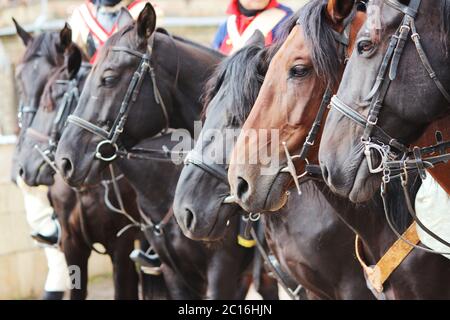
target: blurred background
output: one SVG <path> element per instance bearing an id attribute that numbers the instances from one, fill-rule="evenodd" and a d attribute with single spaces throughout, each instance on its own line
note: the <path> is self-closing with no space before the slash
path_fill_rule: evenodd
<path id="1" fill-rule="evenodd" d="M 46 261 L 42 250 L 38 250 L 29 236 L 30 231 L 25 219 L 22 196 L 18 188 L 10 182 L 10 170 L 11 158 L 18 129 L 16 120 L 17 108 L 16 88 L 14 78 L 15 66 L 23 54 L 24 46 L 16 35 L 11 18 L 14 17 L 27 31 L 36 32 L 43 30 L 59 30 L 74 9 L 81 4 L 82 0 L 0 0 L 0 299 L 12 299 L 37 298 L 41 293 L 46 274 Z M 162 12 L 162 20 L 158 23 L 173 33 L 209 46 L 220 23 L 226 20 L 225 12 L 230 0 L 154 0 Z M 111 269 L 110 262 L 103 256 L 94 255 L 89 263 L 91 279 L 95 289 L 90 290 L 90 298 L 112 298 L 112 287 L 110 279 Z M 279 2 L 296 10 L 307 1 L 304 0 L 280 0 Z"/>

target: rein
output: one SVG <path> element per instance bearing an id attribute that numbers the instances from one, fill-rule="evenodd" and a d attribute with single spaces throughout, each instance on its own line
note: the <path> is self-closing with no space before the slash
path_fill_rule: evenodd
<path id="1" fill-rule="evenodd" d="M 154 69 L 151 64 L 151 60 L 154 41 L 154 36 L 152 36 L 149 41 L 147 52 L 142 53 L 132 49 L 124 47 L 112 47 L 112 52 L 123 52 L 141 59 L 140 63 L 131 80 L 125 95 L 123 99 L 118 113 L 110 129 L 105 129 L 75 115 L 70 115 L 67 121 L 103 139 L 97 144 L 95 158 L 107 162 L 111 162 L 117 158 L 119 151 L 118 140 L 124 129 L 131 107 L 136 101 L 140 93 L 145 76 L 149 73 L 152 83 L 155 102 L 160 106 L 166 123 L 164 128 L 161 131 L 162 134 L 168 130 L 170 121 L 168 111 L 156 83 L 156 77 Z M 102 154 L 102 148 L 110 146 L 114 152 L 111 156 Z M 122 153 L 126 153 L 126 150 L 121 150 Z"/>
<path id="2" fill-rule="evenodd" d="M 159 223 L 153 222 L 149 216 L 145 214 L 141 207 L 138 204 L 138 209 L 143 222 L 136 221 L 131 215 L 127 213 L 123 203 L 123 199 L 117 181 L 120 177 L 116 177 L 112 164 L 109 165 L 111 178 L 111 181 L 103 181 L 102 183 L 105 188 L 105 203 L 111 211 L 121 214 L 131 222 L 117 233 L 117 237 L 120 237 L 123 233 L 132 228 L 138 228 L 142 231 L 149 242 L 150 242 L 152 233 L 157 239 L 163 239 L 158 243 L 160 243 L 167 258 L 170 266 L 190 291 L 200 297 L 203 295 L 186 279 L 175 261 L 172 247 L 169 248 L 170 242 L 165 236 L 164 229 L 172 219 L 174 215 L 173 209 L 170 209 Z M 115 207 L 109 200 L 109 184 L 113 185 L 114 194 L 119 204 L 119 208 Z M 162 256 L 159 253 L 158 256 Z"/>
<path id="3" fill-rule="evenodd" d="M 398 67 L 409 35 L 412 31 L 411 37 L 422 64 L 437 87 L 446 100 L 450 103 L 450 95 L 438 78 L 424 50 L 420 40 L 421 38 L 416 28 L 415 21 L 422 0 L 411 0 L 409 6 L 404 5 L 395 0 L 385 0 L 386 4 L 404 14 L 402 22 L 395 34 L 391 37 L 389 45 L 381 64 L 376 81 L 366 100 L 370 102 L 369 111 L 367 119 L 344 102 L 336 95 L 332 98 L 330 106 L 358 125 L 365 129 L 361 140 L 365 148 L 364 152 L 366 157 L 370 173 L 383 173 L 381 188 L 381 194 L 388 223 L 394 233 L 401 239 L 405 240 L 395 228 L 392 223 L 389 215 L 386 197 L 388 184 L 393 178 L 400 178 L 409 213 L 419 227 L 436 240 L 450 248 L 450 243 L 446 241 L 427 228 L 417 217 L 407 188 L 408 182 L 408 171 L 417 170 L 422 181 L 426 178 L 425 169 L 433 168 L 437 164 L 449 162 L 450 154 L 444 151 L 450 147 L 450 141 L 444 142 L 440 133 L 436 135 L 437 141 L 436 145 L 424 148 L 414 147 L 412 150 L 385 132 L 378 124 L 379 116 L 391 82 L 396 79 Z M 372 151 L 376 151 L 380 155 L 382 160 L 379 166 L 375 167 L 372 161 Z M 436 252 L 427 248 L 406 242 L 416 248 L 430 253 L 443 254 L 449 253 Z M 427 154 L 437 154 L 426 158 L 422 157 Z M 400 151 L 400 153 L 395 152 L 391 149 Z"/>

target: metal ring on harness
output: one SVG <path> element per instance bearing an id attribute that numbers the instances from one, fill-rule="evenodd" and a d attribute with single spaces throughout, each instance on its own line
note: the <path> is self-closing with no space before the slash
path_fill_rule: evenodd
<path id="1" fill-rule="evenodd" d="M 156 236 L 161 236 L 163 234 L 163 230 L 159 224 L 155 225 L 154 224 L 153 231 Z"/>
<path id="2" fill-rule="evenodd" d="M 107 162 L 110 162 L 116 159 L 118 154 L 119 149 L 116 143 L 114 143 L 109 140 L 104 140 L 97 144 L 96 150 L 95 157 L 100 160 Z M 101 147 L 105 146 L 107 145 L 111 146 L 114 150 L 114 154 L 113 155 L 109 157 L 103 156 L 100 149 L 101 149 Z"/>
<path id="3" fill-rule="evenodd" d="M 248 218 L 250 221 L 255 222 L 259 221 L 261 217 L 261 213 L 249 213 Z"/>

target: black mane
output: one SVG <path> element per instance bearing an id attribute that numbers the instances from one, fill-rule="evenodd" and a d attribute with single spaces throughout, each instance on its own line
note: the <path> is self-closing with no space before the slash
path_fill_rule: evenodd
<path id="1" fill-rule="evenodd" d="M 256 100 L 270 61 L 285 41 L 289 34 L 296 25 L 300 21 L 311 51 L 315 71 L 320 77 L 332 84 L 336 84 L 341 64 L 333 34 L 333 30 L 325 18 L 326 0 L 312 0 L 284 22 L 280 29 L 279 36 L 276 43 L 266 49 L 262 49 L 257 46 L 251 46 L 245 47 L 232 56 L 224 60 L 217 68 L 205 87 L 203 116 L 206 112 L 208 105 L 217 93 L 224 82 L 229 81 L 231 85 L 230 97 L 233 99 L 234 115 L 240 123 L 244 122 Z"/>
<path id="2" fill-rule="evenodd" d="M 203 105 L 202 118 L 203 118 L 210 103 L 224 82 L 230 85 L 230 91 L 228 97 L 233 100 L 231 104 L 233 108 L 232 112 L 235 118 L 240 124 L 244 123 L 256 100 L 266 73 L 268 65 L 263 57 L 267 50 L 255 45 L 251 45 L 243 48 L 233 55 L 224 60 L 216 69 L 214 73 L 206 85 L 205 89 L 205 93 L 203 97 Z"/>
<path id="3" fill-rule="evenodd" d="M 224 55 L 217 51 L 198 43 L 179 36 L 170 34 L 168 31 L 162 28 L 158 28 L 154 31 L 159 35 L 166 36 L 173 40 L 176 40 L 183 43 L 193 47 L 212 54 L 219 58 L 223 58 Z M 112 44 L 116 43 L 119 39 L 129 32 L 135 28 L 136 22 L 133 22 L 126 26 L 119 32 L 113 35 L 108 39 Z"/>
<path id="4" fill-rule="evenodd" d="M 450 29 L 450 0 L 444 0 L 442 1 L 441 2 L 441 6 L 440 10 L 441 14 L 441 26 L 440 31 L 441 35 L 441 39 L 445 53 L 448 55 L 449 51 L 448 45 Z"/>

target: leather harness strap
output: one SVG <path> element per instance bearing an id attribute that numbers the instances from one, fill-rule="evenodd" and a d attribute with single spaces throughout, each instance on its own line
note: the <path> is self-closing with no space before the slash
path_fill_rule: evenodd
<path id="1" fill-rule="evenodd" d="M 369 283 L 370 283 L 374 290 L 381 294 L 383 291 L 383 284 L 389 279 L 392 274 L 408 256 L 414 248 L 406 242 L 401 239 L 397 239 L 395 242 L 380 259 L 375 266 L 368 266 L 364 261 L 360 245 L 361 241 L 358 234 L 355 239 L 355 250 L 356 256 L 366 276 Z M 410 226 L 403 234 L 403 238 L 416 245 L 420 242 L 420 240 L 416 229 L 417 225 L 414 221 Z"/>

